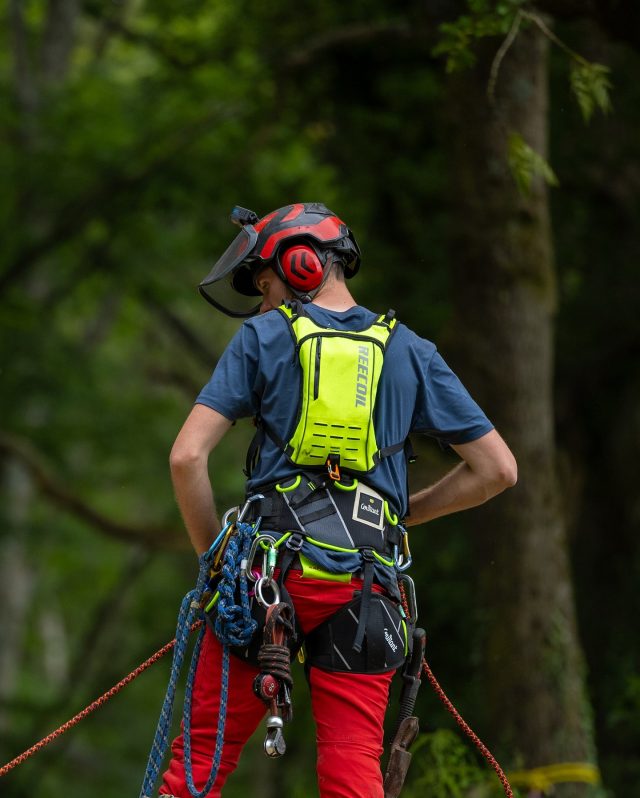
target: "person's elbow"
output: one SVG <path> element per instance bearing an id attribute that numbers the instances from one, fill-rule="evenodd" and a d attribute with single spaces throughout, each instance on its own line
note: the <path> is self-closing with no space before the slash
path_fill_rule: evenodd
<path id="1" fill-rule="evenodd" d="M 181 441 L 179 439 L 174 443 L 169 456 L 169 464 L 172 475 L 176 475 L 188 473 L 202 468 L 206 468 L 208 457 L 208 453 L 199 448 Z"/>
<path id="2" fill-rule="evenodd" d="M 513 454 L 508 449 L 496 460 L 489 479 L 495 488 L 497 493 L 501 492 L 516 485 L 518 477 L 518 471 L 517 462 Z"/>

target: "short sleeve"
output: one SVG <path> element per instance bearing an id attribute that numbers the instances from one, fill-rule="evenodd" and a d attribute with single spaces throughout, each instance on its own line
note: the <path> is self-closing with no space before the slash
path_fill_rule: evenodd
<path id="1" fill-rule="evenodd" d="M 455 374 L 449 367 L 439 353 L 435 350 L 422 373 L 418 394 L 418 401 L 412 427 L 414 432 L 422 432 L 437 438 L 442 445 L 461 444 L 475 440 L 493 429 L 492 424 Z"/>
<path id="2" fill-rule="evenodd" d="M 256 388 L 259 360 L 259 347 L 255 329 L 244 323 L 228 345 L 214 370 L 213 374 L 196 399 L 196 404 L 203 404 L 217 411 L 232 421 L 255 415 L 259 406 L 259 399 Z"/>

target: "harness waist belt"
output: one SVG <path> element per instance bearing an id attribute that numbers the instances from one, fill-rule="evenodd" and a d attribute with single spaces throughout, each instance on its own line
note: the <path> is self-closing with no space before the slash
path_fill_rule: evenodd
<path id="1" fill-rule="evenodd" d="M 259 489 L 265 497 L 250 504 L 251 521 L 262 516 L 262 528 L 283 531 L 297 531 L 303 534 L 308 541 L 338 551 L 351 551 L 365 549 L 372 549 L 390 558 L 401 538 L 397 517 L 390 511 L 388 501 L 378 492 L 355 479 L 346 484 L 326 483 L 317 475 L 301 474 L 283 484 Z"/>

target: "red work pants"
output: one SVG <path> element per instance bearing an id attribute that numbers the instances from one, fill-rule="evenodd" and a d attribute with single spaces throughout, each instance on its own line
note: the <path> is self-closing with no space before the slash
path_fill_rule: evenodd
<path id="1" fill-rule="evenodd" d="M 312 667 L 310 673 L 312 710 L 316 725 L 318 785 L 321 798 L 383 798 L 383 787 L 379 760 L 383 749 L 383 723 L 393 671 L 376 675 L 328 672 Z M 201 789 L 209 775 L 214 750 L 220 700 L 222 647 L 208 628 L 202 646 L 193 690 L 191 743 L 193 772 L 196 788 Z M 230 665 L 227 714 L 221 763 L 215 784 L 206 798 L 218 798 L 228 775 L 235 769 L 243 747 L 265 714 L 265 705 L 252 692 L 252 682 L 259 669 L 231 655 Z M 285 583 L 294 605 L 298 623 L 306 634 L 352 599 L 354 590 L 361 589 L 362 581 L 354 578 L 349 584 L 302 577 L 302 572 L 291 570 Z M 163 779 L 160 794 L 191 798 L 185 781 L 183 737 L 181 733 L 172 743 L 172 758 Z"/>

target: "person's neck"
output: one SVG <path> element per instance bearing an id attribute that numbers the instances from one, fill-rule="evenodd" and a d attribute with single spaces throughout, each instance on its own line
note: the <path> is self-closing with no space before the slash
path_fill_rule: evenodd
<path id="1" fill-rule="evenodd" d="M 324 309 L 336 311 L 345 311 L 357 305 L 352 295 L 343 283 L 336 282 L 324 286 L 320 292 L 314 298 L 312 303 Z"/>

